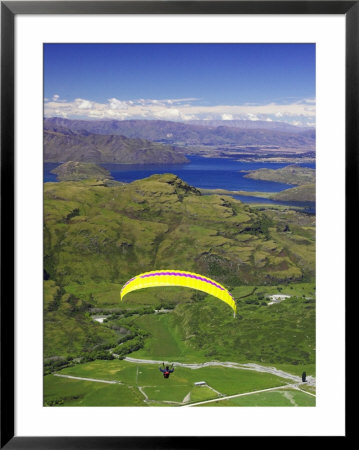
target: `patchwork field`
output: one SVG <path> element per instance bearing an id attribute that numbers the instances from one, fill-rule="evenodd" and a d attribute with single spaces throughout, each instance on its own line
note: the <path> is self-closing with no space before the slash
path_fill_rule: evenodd
<path id="1" fill-rule="evenodd" d="M 292 389 L 277 389 L 279 390 L 260 393 L 256 393 L 226 400 L 211 402 L 201 405 L 196 406 L 222 406 L 263 407 L 267 406 L 271 407 L 278 406 L 282 406 L 286 407 L 291 406 L 315 406 L 315 397 L 306 394 L 300 391 Z"/>
<path id="2" fill-rule="evenodd" d="M 85 364 L 81 364 L 64 369 L 56 375 L 45 375 L 44 390 L 44 406 L 151 406 L 155 405 L 170 406 L 180 406 L 238 394 L 244 394 L 293 384 L 291 380 L 280 377 L 267 373 L 217 366 L 194 369 L 182 367 L 175 367 L 175 371 L 168 379 L 164 379 L 157 364 L 138 364 L 125 361 L 116 360 L 112 361 L 95 361 Z M 288 388 L 284 390 L 261 393 L 221 401 L 217 403 L 208 403 L 209 406 L 313 406 L 315 402 L 315 396 Z M 201 386 L 195 385 L 199 382 L 206 382 Z"/>
<path id="3" fill-rule="evenodd" d="M 119 406 L 119 404 L 138 406 L 142 406 L 143 401 L 139 391 L 128 385 L 112 384 L 108 384 L 96 382 L 57 377 L 53 375 L 44 376 L 44 406 Z"/>

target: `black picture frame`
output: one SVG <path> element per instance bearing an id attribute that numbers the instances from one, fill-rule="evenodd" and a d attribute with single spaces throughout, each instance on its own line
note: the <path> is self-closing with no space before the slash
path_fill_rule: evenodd
<path id="1" fill-rule="evenodd" d="M 350 246 L 346 239 L 346 267 L 349 268 L 357 238 L 354 221 L 349 218 L 350 205 L 358 205 L 359 95 L 359 1 L 257 1 L 7 1 L 1 2 L 1 199 L 1 384 L 1 436 L 0 447 L 8 449 L 133 449 L 183 448 L 192 449 L 215 445 L 229 445 L 228 441 L 238 438 L 208 437 L 64 437 L 26 437 L 14 435 L 15 424 L 14 385 L 14 285 L 15 280 L 14 265 L 14 114 L 14 19 L 17 14 L 320 14 L 324 15 L 333 14 L 345 15 L 346 25 L 346 211 L 346 236 L 352 236 Z M 346 298 L 350 292 L 352 280 L 346 269 Z"/>

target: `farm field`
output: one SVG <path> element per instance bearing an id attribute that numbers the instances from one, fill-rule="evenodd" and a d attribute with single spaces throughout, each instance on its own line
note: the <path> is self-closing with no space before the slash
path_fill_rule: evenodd
<path id="1" fill-rule="evenodd" d="M 247 395 L 226 400 L 211 402 L 196 406 L 220 406 L 224 407 L 228 406 L 257 407 L 267 407 L 282 406 L 286 407 L 291 406 L 315 406 L 315 397 L 293 389 L 278 389 L 278 390 Z"/>
<path id="2" fill-rule="evenodd" d="M 126 404 L 130 404 L 134 406 L 142 406 L 143 401 L 139 392 L 128 385 L 110 384 L 64 378 L 57 377 L 53 375 L 48 375 L 44 377 L 44 406 L 119 406 L 120 401 Z"/>
<path id="3" fill-rule="evenodd" d="M 158 365 L 130 363 L 126 361 L 115 360 L 111 361 L 95 361 L 66 368 L 59 372 L 61 376 L 49 375 L 45 376 L 45 392 L 44 405 L 71 406 L 148 406 L 155 405 L 176 406 L 214 399 L 226 396 L 285 386 L 292 381 L 270 374 L 218 366 L 195 369 L 180 367 L 175 367 L 175 371 L 169 379 L 164 379 L 159 371 Z M 278 396 L 278 403 L 273 397 L 273 403 L 280 407 L 283 402 L 282 396 Z M 91 381 L 64 377 L 76 377 L 99 381 Z M 198 386 L 194 383 L 205 381 L 204 386 Z"/>

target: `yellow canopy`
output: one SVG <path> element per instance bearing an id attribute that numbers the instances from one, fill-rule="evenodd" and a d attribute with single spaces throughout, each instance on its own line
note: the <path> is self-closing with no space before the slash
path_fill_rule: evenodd
<path id="1" fill-rule="evenodd" d="M 121 301 L 126 294 L 135 290 L 151 287 L 170 286 L 181 286 L 191 288 L 205 292 L 227 303 L 233 310 L 236 315 L 236 303 L 231 293 L 219 283 L 209 278 L 199 274 L 177 270 L 157 270 L 154 271 L 143 273 L 136 276 L 125 283 L 121 291 Z"/>

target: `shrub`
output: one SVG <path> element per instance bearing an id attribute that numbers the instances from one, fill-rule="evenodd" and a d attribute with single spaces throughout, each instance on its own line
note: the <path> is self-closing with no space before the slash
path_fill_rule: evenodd
<path id="1" fill-rule="evenodd" d="M 64 404 L 64 400 L 62 399 L 55 399 L 53 400 L 49 400 L 45 402 L 44 401 L 44 406 L 56 406 Z"/>
<path id="2" fill-rule="evenodd" d="M 132 339 L 128 341 L 125 342 L 114 349 L 114 352 L 120 356 L 124 356 L 125 355 L 133 352 L 142 348 L 143 348 L 144 344 L 142 336 L 137 336 Z"/>

